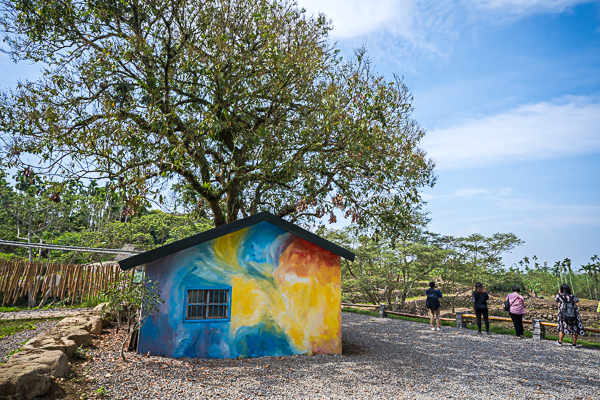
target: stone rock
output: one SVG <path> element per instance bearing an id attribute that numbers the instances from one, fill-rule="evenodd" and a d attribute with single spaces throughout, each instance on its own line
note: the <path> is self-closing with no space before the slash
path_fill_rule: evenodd
<path id="1" fill-rule="evenodd" d="M 52 383 L 52 379 L 47 372 L 47 367 L 43 365 L 34 363 L 21 363 L 12 365 L 6 364 L 0 366 L 0 399 L 29 400 L 47 393 Z"/>
<path id="2" fill-rule="evenodd" d="M 23 350 L 33 350 L 37 349 L 42 350 L 58 350 L 64 353 L 68 356 L 74 354 L 78 346 L 76 342 L 67 338 L 68 337 L 57 336 L 50 334 L 45 334 L 34 337 L 30 340 L 23 346 Z"/>
<path id="3" fill-rule="evenodd" d="M 104 325 L 108 324 L 109 319 L 111 319 L 112 315 L 109 311 L 109 302 L 105 302 L 98 305 L 92 310 L 92 314 L 99 315 L 102 319 Z"/>
<path id="4" fill-rule="evenodd" d="M 81 329 L 94 334 L 101 334 L 103 325 L 102 319 L 100 315 L 92 314 L 81 314 L 65 318 L 57 324 L 57 328 L 64 328 L 73 329 L 71 328 Z"/>
<path id="5" fill-rule="evenodd" d="M 92 344 L 92 339 L 90 334 L 88 331 L 81 329 L 77 327 L 57 327 L 48 335 L 55 337 L 59 337 L 76 342 L 77 347 L 82 346 L 87 346 Z"/>
<path id="6" fill-rule="evenodd" d="M 96 313 L 100 313 L 105 312 L 109 305 L 109 302 L 105 302 L 103 303 L 102 303 L 93 308 L 92 312 Z"/>
<path id="7" fill-rule="evenodd" d="M 7 363 L 7 365 L 25 364 L 39 364 L 47 366 L 47 373 L 55 377 L 64 377 L 69 368 L 69 364 L 67 356 L 61 350 L 47 350 L 33 349 L 14 354 L 10 358 Z"/>

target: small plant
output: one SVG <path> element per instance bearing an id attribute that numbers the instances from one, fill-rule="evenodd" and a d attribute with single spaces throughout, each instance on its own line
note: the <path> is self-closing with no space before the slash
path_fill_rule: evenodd
<path id="1" fill-rule="evenodd" d="M 100 388 L 94 391 L 94 393 L 98 396 L 103 397 L 107 395 L 107 391 L 104 387 L 100 387 Z"/>
<path id="2" fill-rule="evenodd" d="M 70 373 L 69 378 L 71 378 L 71 381 L 75 383 L 79 383 L 83 380 L 82 379 L 79 375 L 75 374 L 71 374 Z"/>
<path id="3" fill-rule="evenodd" d="M 81 347 L 78 347 L 73 355 L 74 358 L 82 360 L 86 360 L 90 357 L 88 356 L 87 355 L 88 349 L 86 349 L 80 346 Z"/>
<path id="4" fill-rule="evenodd" d="M 109 301 L 108 312 L 115 316 L 119 331 L 122 333 L 123 340 L 120 353 L 123 360 L 127 362 L 124 352 L 125 345 L 131 338 L 134 332 L 138 331 L 143 325 L 145 321 L 152 312 L 158 311 L 160 305 L 164 303 L 160 296 L 161 292 L 158 282 L 147 279 L 141 279 L 139 283 L 131 282 L 125 286 L 122 282 L 115 283 L 105 294 Z"/>

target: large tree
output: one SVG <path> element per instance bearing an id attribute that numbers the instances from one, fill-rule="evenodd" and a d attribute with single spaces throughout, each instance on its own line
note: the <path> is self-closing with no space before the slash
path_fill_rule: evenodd
<path id="1" fill-rule="evenodd" d="M 43 77 L 37 81 L 19 83 L 15 89 L 0 93 L 0 158 L 5 166 L 27 167 L 45 174 L 60 174 L 66 180 L 87 178 L 117 180 L 132 210 L 150 196 L 160 197 L 166 185 L 174 184 L 183 202 L 211 215 L 216 226 L 265 209 L 294 221 L 319 218 L 327 214 L 334 220 L 333 208 L 340 207 L 351 220 L 367 224 L 383 205 L 401 207 L 419 201 L 418 188 L 434 184 L 433 164 L 418 146 L 424 132 L 412 118 L 412 96 L 400 76 L 388 81 L 376 72 L 362 49 L 349 59 L 343 59 L 327 37 L 332 25 L 323 16 L 309 17 L 292 2 L 273 0 L 0 0 L 2 25 L 13 60 L 43 63 Z"/>

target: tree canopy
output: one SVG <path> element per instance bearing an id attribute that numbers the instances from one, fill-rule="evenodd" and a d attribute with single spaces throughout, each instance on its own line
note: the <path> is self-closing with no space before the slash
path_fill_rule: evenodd
<path id="1" fill-rule="evenodd" d="M 338 206 L 347 218 L 366 225 L 383 210 L 400 209 L 419 202 L 419 188 L 435 184 L 434 165 L 419 145 L 425 132 L 412 117 L 412 95 L 400 76 L 390 81 L 376 71 L 363 49 L 344 59 L 328 37 L 331 25 L 324 15 L 310 17 L 293 2 L 261 0 L 118 0 L 0 0 L 2 11 L 0 21 L 13 60 L 40 62 L 44 65 L 42 79 L 19 83 L 15 89 L 0 93 L 0 158 L 4 167 L 25 168 L 66 182 L 84 178 L 109 180 L 118 185 L 131 210 L 153 196 L 160 201 L 165 188 L 173 187 L 187 206 L 211 217 L 217 226 L 266 209 L 295 223 L 329 215 L 332 222 L 336 219 L 333 210 Z"/>

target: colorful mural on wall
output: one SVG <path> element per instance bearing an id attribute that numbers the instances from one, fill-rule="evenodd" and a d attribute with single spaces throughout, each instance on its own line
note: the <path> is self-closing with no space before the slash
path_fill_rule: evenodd
<path id="1" fill-rule="evenodd" d="M 195 246 L 147 264 L 146 274 L 149 278 L 160 282 L 164 303 L 160 311 L 148 319 L 141 330 L 138 346 L 138 352 L 178 357 L 225 358 L 290 355 L 295 354 L 341 354 L 341 320 L 340 257 L 267 222 L 262 222 L 250 227 Z M 199 312 L 206 312 L 198 306 L 188 306 L 186 312 L 186 304 L 202 302 L 197 297 L 207 296 L 205 289 L 216 289 L 210 293 L 222 303 L 230 301 L 230 313 L 220 314 L 221 321 L 199 321 L 188 319 Z M 231 288 L 231 298 L 227 299 L 226 288 Z"/>

